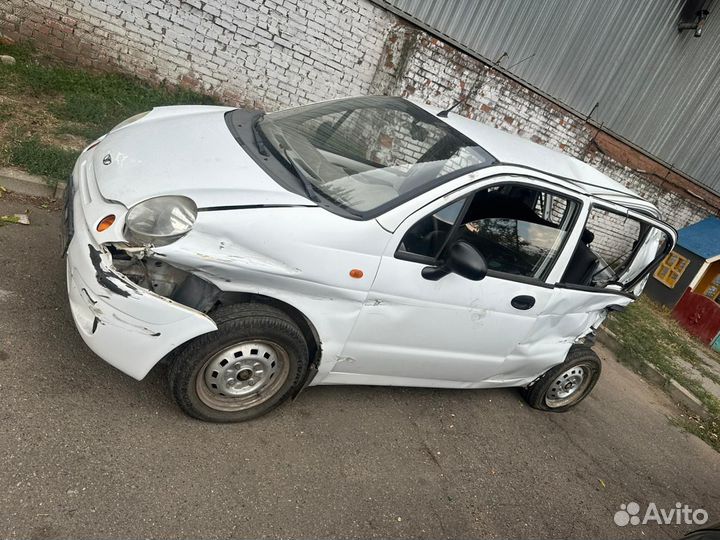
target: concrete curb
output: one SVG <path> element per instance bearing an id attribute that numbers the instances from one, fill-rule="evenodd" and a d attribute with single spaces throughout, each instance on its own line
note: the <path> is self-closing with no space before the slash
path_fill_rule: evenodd
<path id="1" fill-rule="evenodd" d="M 50 186 L 44 178 L 29 174 L 21 170 L 13 168 L 0 168 L 0 185 L 10 191 L 26 195 L 56 199 L 61 199 L 64 194 L 66 183 L 58 183 L 57 186 Z"/>
<path id="2" fill-rule="evenodd" d="M 666 389 L 674 401 L 681 404 L 693 413 L 699 416 L 705 416 L 708 412 L 702 402 L 693 394 L 687 389 L 673 379 L 669 379 L 667 382 Z"/>
<path id="3" fill-rule="evenodd" d="M 616 335 L 608 329 L 601 327 L 597 333 L 596 337 L 597 341 L 604 345 L 608 349 L 616 355 L 619 349 L 619 344 Z"/>
<path id="4" fill-rule="evenodd" d="M 693 414 L 704 417 L 708 414 L 708 412 L 701 400 L 690 391 L 675 380 L 667 376 L 651 363 L 641 360 L 630 361 L 630 365 L 644 377 L 648 381 L 662 388 L 668 393 L 675 403 L 679 404 Z M 620 347 L 617 336 L 608 329 L 602 328 L 598 332 L 597 337 L 597 341 L 601 343 L 612 352 L 616 354 Z"/>

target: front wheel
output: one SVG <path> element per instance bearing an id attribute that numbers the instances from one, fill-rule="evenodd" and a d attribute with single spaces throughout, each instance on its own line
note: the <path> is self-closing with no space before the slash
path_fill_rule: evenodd
<path id="1" fill-rule="evenodd" d="M 184 412 L 193 417 L 210 422 L 236 422 L 250 420 L 268 412 L 281 404 L 298 388 L 308 367 L 308 347 L 301 331 L 289 317 L 276 308 L 260 304 L 237 304 L 218 309 L 213 315 L 219 331 L 195 338 L 175 356 L 168 373 L 170 387 L 175 400 Z"/>
<path id="2" fill-rule="evenodd" d="M 588 347 L 581 346 L 572 348 L 568 354 L 566 361 L 552 368 L 545 373 L 531 386 L 523 390 L 523 395 L 530 406 L 537 409 L 554 412 L 565 412 L 576 405 L 590 394 L 601 374 L 601 362 L 596 353 Z"/>

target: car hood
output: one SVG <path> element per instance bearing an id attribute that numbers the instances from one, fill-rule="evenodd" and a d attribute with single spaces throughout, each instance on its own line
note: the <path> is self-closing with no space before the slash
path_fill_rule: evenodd
<path id="1" fill-rule="evenodd" d="M 110 132 L 93 150 L 92 163 L 98 189 L 105 199 L 118 202 L 128 207 L 152 197 L 164 195 L 182 195 L 191 198 L 199 208 L 224 206 L 291 205 L 315 205 L 312 201 L 289 191 L 273 180 L 244 150 L 229 131 L 224 116 L 232 108 L 205 106 L 158 107 L 140 120 Z"/>

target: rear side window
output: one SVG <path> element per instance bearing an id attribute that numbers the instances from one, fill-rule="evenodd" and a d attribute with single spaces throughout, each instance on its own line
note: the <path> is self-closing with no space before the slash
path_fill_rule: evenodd
<path id="1" fill-rule="evenodd" d="M 594 207 L 589 215 L 586 227 L 593 235 L 591 249 L 600 257 L 607 267 L 607 270 L 617 276 L 629 260 L 640 239 L 642 226 L 637 220 L 600 208 Z"/>
<path id="2" fill-rule="evenodd" d="M 609 285 L 625 286 L 639 276 L 657 257 L 665 248 L 669 240 L 664 232 L 632 217 L 599 207 L 592 207 L 580 240 L 574 252 L 562 281 L 569 284 L 604 288 Z"/>

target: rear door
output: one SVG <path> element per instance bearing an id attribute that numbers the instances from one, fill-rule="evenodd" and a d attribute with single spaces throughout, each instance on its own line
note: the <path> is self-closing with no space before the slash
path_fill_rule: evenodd
<path id="1" fill-rule="evenodd" d="M 597 199 L 589 207 L 583 226 L 579 227 L 575 249 L 566 253 L 567 264 L 559 264 L 556 269 L 563 272 L 555 285 L 553 294 L 528 337 L 526 346 L 521 346 L 507 363 L 508 376 L 524 374 L 530 377 L 563 360 L 572 344 L 579 338 L 594 331 L 601 325 L 610 309 L 622 309 L 633 301 L 642 291 L 648 276 L 672 248 L 676 240 L 676 233 L 671 227 L 644 214 Z M 525 358 L 533 358 L 529 363 Z"/>

